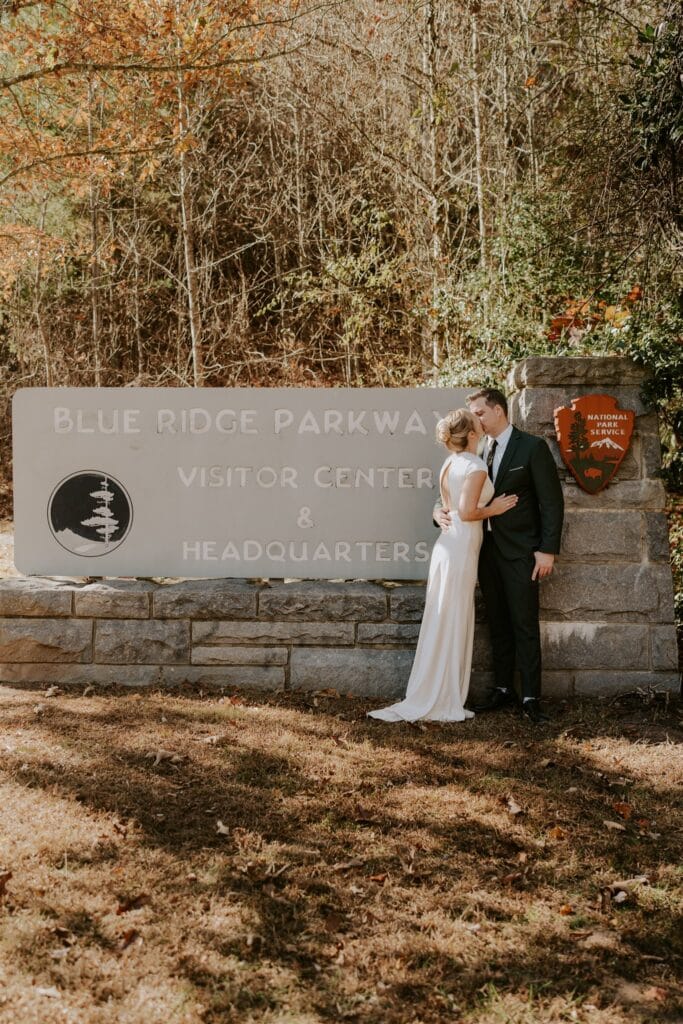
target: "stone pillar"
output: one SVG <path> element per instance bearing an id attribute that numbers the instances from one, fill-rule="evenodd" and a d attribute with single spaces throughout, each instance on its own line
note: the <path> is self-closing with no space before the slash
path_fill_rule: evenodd
<path id="1" fill-rule="evenodd" d="M 519 428 L 545 437 L 554 455 L 562 481 L 566 508 L 561 554 L 552 577 L 540 585 L 544 669 L 543 688 L 545 695 L 621 692 L 649 686 L 677 691 L 680 687 L 673 608 L 673 592 L 663 486 L 660 476 L 661 459 L 656 414 L 642 402 L 641 387 L 646 373 L 627 360 L 610 357 L 589 358 L 535 357 L 521 361 L 508 376 L 511 421 Z M 562 462 L 555 434 L 554 411 L 582 395 L 606 393 L 618 399 L 619 407 L 635 411 L 636 417 L 631 447 L 610 484 L 594 496 L 582 491 Z"/>

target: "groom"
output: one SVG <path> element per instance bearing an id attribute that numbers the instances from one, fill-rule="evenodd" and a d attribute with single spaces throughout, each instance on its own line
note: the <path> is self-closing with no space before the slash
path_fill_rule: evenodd
<path id="1" fill-rule="evenodd" d="M 559 549 L 563 518 L 563 495 L 556 467 L 549 448 L 543 439 L 519 430 L 509 423 L 506 396 L 496 388 L 485 388 L 468 397 L 469 410 L 478 418 L 488 439 L 484 456 L 496 496 L 504 493 L 518 495 L 518 504 L 504 514 L 484 521 L 484 536 L 480 554 L 478 575 L 489 621 L 493 660 L 495 687 L 474 712 L 491 711 L 518 703 L 513 683 L 515 667 L 520 671 L 522 711 L 533 723 L 548 721 L 539 706 L 541 687 L 541 657 L 539 615 L 539 581 L 550 575 Z M 444 512 L 436 512 L 436 518 L 441 526 Z"/>

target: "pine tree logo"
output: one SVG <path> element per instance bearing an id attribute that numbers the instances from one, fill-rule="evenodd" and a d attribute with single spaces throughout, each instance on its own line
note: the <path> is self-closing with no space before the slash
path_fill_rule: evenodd
<path id="1" fill-rule="evenodd" d="M 103 476 L 99 490 L 89 493 L 99 503 L 90 517 L 81 522 L 81 526 L 93 527 L 105 542 L 106 549 L 109 550 L 110 540 L 118 525 L 118 521 L 110 507 L 114 497 L 114 493 L 108 486 L 108 478 Z"/>
<path id="2" fill-rule="evenodd" d="M 590 442 L 588 436 L 586 426 L 586 420 L 578 409 L 574 414 L 572 423 L 570 428 L 568 441 L 570 450 L 575 453 L 577 458 L 581 459 L 590 446 Z"/>
<path id="3" fill-rule="evenodd" d="M 132 523 L 132 504 L 124 487 L 108 473 L 88 471 L 74 474 L 61 481 L 54 490 L 48 506 L 48 521 L 53 535 L 59 544 L 71 553 L 88 557 L 102 556 L 119 547 L 126 537 Z"/>

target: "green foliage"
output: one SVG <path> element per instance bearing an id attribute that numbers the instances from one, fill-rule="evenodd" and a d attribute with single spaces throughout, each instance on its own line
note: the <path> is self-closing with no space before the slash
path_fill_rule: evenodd
<path id="1" fill-rule="evenodd" d="M 633 329 L 620 337 L 616 344 L 617 349 L 627 356 L 648 369 L 649 376 L 644 389 L 645 397 L 658 410 L 662 436 L 664 475 L 669 490 L 683 493 L 683 311 L 668 302 L 659 309 L 643 313 L 634 320 Z"/>
<path id="2" fill-rule="evenodd" d="M 683 5 L 677 0 L 671 3 L 664 19 L 657 28 L 647 24 L 639 34 L 639 41 L 645 52 L 631 56 L 631 63 L 636 73 L 632 89 L 620 95 L 621 102 L 629 114 L 632 138 L 639 150 L 638 165 L 644 170 L 659 166 L 663 161 L 672 163 L 671 172 L 677 174 L 676 162 L 683 145 Z"/>
<path id="3" fill-rule="evenodd" d="M 669 532 L 671 551 L 671 561 L 674 585 L 674 604 L 676 619 L 679 624 L 683 624 L 683 507 L 672 506 L 669 513 Z"/>

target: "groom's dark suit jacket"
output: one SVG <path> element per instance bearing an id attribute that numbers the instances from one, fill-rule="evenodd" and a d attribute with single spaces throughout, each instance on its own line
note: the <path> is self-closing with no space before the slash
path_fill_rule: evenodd
<path id="1" fill-rule="evenodd" d="M 543 439 L 513 427 L 511 436 L 506 447 L 495 481 L 495 494 L 517 494 L 518 504 L 503 514 L 490 519 L 492 538 L 501 556 L 506 560 L 527 556 L 534 551 L 557 554 L 559 552 L 563 518 L 563 496 L 556 466 L 549 448 Z M 486 520 L 484 528 L 489 529 Z"/>

